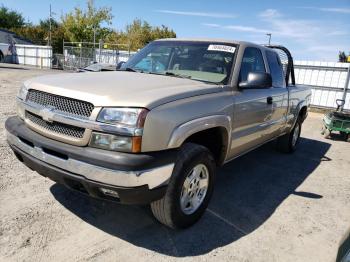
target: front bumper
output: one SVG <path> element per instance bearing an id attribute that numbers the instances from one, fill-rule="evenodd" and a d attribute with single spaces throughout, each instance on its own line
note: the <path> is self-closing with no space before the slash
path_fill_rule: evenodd
<path id="1" fill-rule="evenodd" d="M 132 154 L 109 151 L 87 147 L 82 147 L 70 145 L 53 140 L 40 135 L 29 129 L 19 117 L 11 117 L 6 121 L 5 126 L 7 130 L 7 139 L 9 144 L 19 159 L 26 165 L 40 174 L 48 177 L 73 189 L 77 189 L 95 197 L 110 199 L 126 203 L 144 204 L 158 199 L 163 196 L 172 173 L 177 152 L 176 150 L 169 150 L 162 152 L 156 152 L 144 154 Z M 105 189 L 109 189 L 117 192 L 118 197 L 113 197 L 102 192 L 101 188 Z"/>

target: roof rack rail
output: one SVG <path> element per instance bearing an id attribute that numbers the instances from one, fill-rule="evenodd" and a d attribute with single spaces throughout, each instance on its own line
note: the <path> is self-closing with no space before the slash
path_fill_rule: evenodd
<path id="1" fill-rule="evenodd" d="M 285 75 L 285 80 L 287 87 L 289 84 L 294 85 L 295 85 L 294 65 L 293 60 L 293 59 L 290 52 L 286 47 L 279 45 L 264 45 L 265 47 L 273 49 L 276 49 L 281 61 Z"/>

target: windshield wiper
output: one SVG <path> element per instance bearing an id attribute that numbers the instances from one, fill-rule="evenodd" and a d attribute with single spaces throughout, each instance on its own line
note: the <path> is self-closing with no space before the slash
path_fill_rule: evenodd
<path id="1" fill-rule="evenodd" d="M 193 77 L 188 75 L 176 74 L 172 72 L 166 71 L 165 70 L 164 75 L 168 76 L 172 76 L 177 77 L 190 79 Z"/>
<path id="2" fill-rule="evenodd" d="M 121 71 L 136 72 L 140 72 L 130 67 L 125 67 L 127 68 L 122 68 L 115 71 Z"/>
<path id="3" fill-rule="evenodd" d="M 132 72 L 138 72 L 136 70 L 130 67 L 127 67 L 123 70 L 127 71 Z"/>
<path id="4" fill-rule="evenodd" d="M 219 83 L 208 81 L 204 79 L 195 78 L 189 75 L 176 74 L 172 72 L 166 71 L 163 73 L 168 76 L 171 76 L 184 78 L 193 80 L 198 81 L 199 81 L 212 84 L 220 85 L 220 83 Z"/>

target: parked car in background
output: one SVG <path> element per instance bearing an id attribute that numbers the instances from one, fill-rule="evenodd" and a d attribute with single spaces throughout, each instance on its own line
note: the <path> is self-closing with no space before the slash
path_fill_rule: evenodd
<path id="1" fill-rule="evenodd" d="M 9 45 L 8 44 L 0 43 L 0 62 L 4 62 L 5 55 L 7 54 L 9 47 Z"/>
<path id="2" fill-rule="evenodd" d="M 25 82 L 16 98 L 18 115 L 7 119 L 6 124 L 8 142 L 18 159 L 37 172 L 70 188 L 98 198 L 111 200 L 126 204 L 150 204 L 154 216 L 162 223 L 173 228 L 184 228 L 192 225 L 201 217 L 207 207 L 214 189 L 217 168 L 234 159 L 272 140 L 276 140 L 277 149 L 290 154 L 297 149 L 302 125 L 307 115 L 311 94 L 309 87 L 295 85 L 292 57 L 286 48 L 278 46 L 263 46 L 241 41 L 181 39 L 169 39 L 152 42 L 135 55 L 117 71 L 100 74 L 71 74 L 39 77 Z"/>

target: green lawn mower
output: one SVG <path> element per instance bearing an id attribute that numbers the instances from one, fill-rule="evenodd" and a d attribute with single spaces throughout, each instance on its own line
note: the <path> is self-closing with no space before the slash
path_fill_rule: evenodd
<path id="1" fill-rule="evenodd" d="M 338 131 L 343 139 L 346 141 L 350 141 L 350 113 L 346 112 L 343 111 L 342 108 L 345 103 L 345 100 L 341 99 L 337 99 L 336 101 L 337 105 L 337 110 L 335 111 L 330 112 L 326 114 L 325 115 L 323 119 L 323 126 L 321 134 L 326 138 L 330 138 L 332 135 L 332 131 Z"/>

